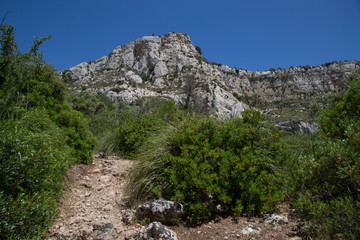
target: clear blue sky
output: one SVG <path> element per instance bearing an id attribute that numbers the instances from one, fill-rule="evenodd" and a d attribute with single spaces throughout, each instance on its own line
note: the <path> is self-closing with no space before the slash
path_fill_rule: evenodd
<path id="1" fill-rule="evenodd" d="M 169 32 L 183 32 L 189 34 L 194 44 L 202 48 L 203 56 L 212 61 L 239 68 L 251 70 L 265 70 L 271 68 L 305 65 L 317 65 L 335 60 L 360 60 L 360 0 L 224 0 L 220 1 L 206 0 L 184 0 L 178 1 L 166 0 L 60 0 L 0 0 L 0 18 L 8 12 L 6 23 L 15 26 L 16 40 L 22 51 L 27 51 L 32 44 L 34 36 L 42 37 L 51 35 L 53 39 L 43 44 L 44 58 L 57 69 L 65 69 L 85 61 L 94 60 L 108 54 L 116 46 L 123 45 L 140 37 L 153 34 L 163 35 Z"/>

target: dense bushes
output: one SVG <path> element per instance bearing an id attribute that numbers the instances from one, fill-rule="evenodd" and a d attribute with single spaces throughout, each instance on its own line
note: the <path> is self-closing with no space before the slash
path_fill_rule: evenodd
<path id="1" fill-rule="evenodd" d="M 120 115 L 118 110 L 118 105 L 106 96 L 103 94 L 99 94 L 87 92 L 68 91 L 66 95 L 67 100 L 73 109 L 83 113 L 85 117 L 89 120 L 89 127 L 92 132 L 95 136 L 100 137 L 107 131 L 111 131 L 115 128 L 119 126 L 119 121 Z"/>
<path id="2" fill-rule="evenodd" d="M 244 111 L 242 119 L 233 119 L 227 120 L 187 115 L 175 123 L 167 124 L 155 133 L 146 138 L 137 155 L 140 162 L 133 171 L 129 188 L 133 203 L 153 197 L 163 197 L 179 201 L 185 204 L 190 222 L 197 222 L 220 213 L 233 214 L 245 213 L 256 214 L 272 209 L 278 201 L 284 198 L 291 203 L 307 222 L 304 234 L 316 239 L 357 239 L 360 234 L 359 215 L 360 207 L 360 78 L 349 82 L 348 91 L 320 116 L 321 132 L 315 135 L 281 134 L 264 123 L 262 114 L 252 111 Z"/>
<path id="3" fill-rule="evenodd" d="M 254 214 L 273 208 L 282 197 L 280 186 L 281 180 L 279 168 L 286 158 L 286 152 L 279 141 L 279 134 L 275 129 L 267 127 L 262 120 L 262 115 L 255 111 L 245 111 L 242 119 L 223 120 L 212 118 L 191 117 L 180 123 L 172 131 L 172 135 L 168 129 L 166 134 L 153 136 L 148 141 L 156 142 L 153 138 L 158 138 L 160 146 L 144 145 L 153 149 L 142 149 L 142 151 L 149 153 L 155 149 L 159 149 L 159 154 L 142 154 L 143 161 L 134 172 L 131 189 L 136 191 L 133 196 L 144 197 L 143 193 L 148 197 L 159 196 L 179 201 L 184 202 L 191 221 L 194 222 L 211 217 L 221 212 L 232 213 L 237 215 L 244 212 Z M 151 183 L 148 178 L 144 173 L 151 174 Z"/>
<path id="4" fill-rule="evenodd" d="M 28 239 L 41 234 L 45 231 L 56 215 L 57 209 L 56 199 L 62 191 L 63 187 L 63 175 L 70 165 L 75 162 L 73 150 L 64 140 L 66 136 L 62 130 L 50 119 L 45 110 L 41 109 L 35 109 L 24 113 L 22 117 L 13 121 L 1 121 L 0 134 L 0 180 L 1 184 L 0 197 L 0 219 L 0 230 L 2 237 L 10 239 Z"/>
<path id="5" fill-rule="evenodd" d="M 63 182 L 64 174 L 72 163 L 87 163 L 92 161 L 91 154 L 95 139 L 87 128 L 87 122 L 81 113 L 74 110 L 66 102 L 64 98 L 65 85 L 56 78 L 54 69 L 44 63 L 38 49 L 41 43 L 48 38 L 36 39 L 34 45 L 28 53 L 23 54 L 18 51 L 14 40 L 13 27 L 2 23 L 0 27 L 1 36 L 0 63 L 0 235 L 2 239 L 32 239 L 39 238 L 45 235 L 47 229 L 57 215 L 57 201 L 64 187 Z"/>
<path id="6" fill-rule="evenodd" d="M 294 201 L 296 207 L 310 223 L 307 233 L 314 237 L 321 239 L 357 239 L 360 235 L 360 218 L 358 214 L 360 210 L 360 101 L 360 78 L 349 83 L 349 88 L 342 99 L 332 107 L 325 111 L 323 115 L 319 118 L 321 125 L 321 132 L 313 143 L 311 152 L 298 158 L 300 164 L 298 170 L 298 193 Z"/>
<path id="7" fill-rule="evenodd" d="M 108 153 L 115 153 L 122 157 L 133 158 L 138 149 L 142 146 L 144 142 L 149 136 L 162 128 L 168 123 L 176 120 L 185 114 L 183 111 L 180 111 L 174 101 L 155 97 L 151 97 L 147 98 L 143 98 L 134 103 L 129 105 L 124 103 L 120 103 L 117 115 L 118 117 L 118 128 L 112 129 L 100 139 L 96 149 L 100 151 L 104 151 Z"/>

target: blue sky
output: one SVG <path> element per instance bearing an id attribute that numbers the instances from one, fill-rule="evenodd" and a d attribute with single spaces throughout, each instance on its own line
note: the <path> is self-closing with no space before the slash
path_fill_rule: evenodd
<path id="1" fill-rule="evenodd" d="M 34 36 L 42 37 L 51 35 L 52 39 L 45 43 L 42 48 L 45 59 L 57 69 L 65 69 L 85 61 L 94 60 L 108 54 L 116 46 L 123 45 L 140 37 L 153 34 L 163 35 L 169 32 L 181 32 L 189 34 L 194 44 L 202 48 L 203 56 L 209 60 L 233 67 L 251 70 L 265 70 L 271 68 L 307 65 L 317 65 L 335 60 L 360 60 L 360 0 L 224 0 L 220 1 L 206 0 L 184 0 L 180 1 L 166 0 L 99 0 L 0 0 L 0 18 L 4 17 L 7 11 L 6 23 L 15 26 L 16 40 L 22 52 L 27 50 L 32 44 Z"/>

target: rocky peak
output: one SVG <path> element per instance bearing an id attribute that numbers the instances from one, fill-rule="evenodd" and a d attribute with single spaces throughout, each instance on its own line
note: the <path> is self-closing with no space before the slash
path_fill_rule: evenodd
<path id="1" fill-rule="evenodd" d="M 303 99 L 310 98 L 316 93 L 338 91 L 344 87 L 344 81 L 355 69 L 359 68 L 360 61 L 333 62 L 317 66 L 293 67 L 285 69 L 271 69 L 267 71 L 250 71 L 231 68 L 227 66 L 215 63 L 209 63 L 198 51 L 187 34 L 171 32 L 163 36 L 146 36 L 122 46 L 117 47 L 108 55 L 94 61 L 85 62 L 66 70 L 60 72 L 60 77 L 65 81 L 69 82 L 78 87 L 85 88 L 89 91 L 104 93 L 114 100 L 130 102 L 145 96 L 160 96 L 175 99 L 179 104 L 199 109 L 206 109 L 222 115 L 236 115 L 248 107 L 249 100 L 258 99 L 265 102 L 272 102 L 293 99 Z"/>

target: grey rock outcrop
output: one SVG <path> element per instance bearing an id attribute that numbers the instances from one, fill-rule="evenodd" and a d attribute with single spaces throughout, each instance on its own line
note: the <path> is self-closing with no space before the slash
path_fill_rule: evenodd
<path id="1" fill-rule="evenodd" d="M 273 214 L 265 220 L 265 222 L 270 224 L 274 226 L 278 226 L 279 225 L 288 223 L 288 221 L 287 217 L 278 215 L 277 214 Z"/>
<path id="2" fill-rule="evenodd" d="M 123 210 L 122 217 L 122 221 L 127 225 L 129 225 L 133 223 L 134 218 L 134 214 L 133 210 L 129 209 L 128 209 L 124 211 Z"/>
<path id="3" fill-rule="evenodd" d="M 134 238 L 134 239 L 139 240 L 161 240 L 159 239 L 166 240 L 177 240 L 177 238 L 176 233 L 168 229 L 159 222 L 153 222 L 149 224 L 149 225 L 145 230 L 139 231 L 137 233 Z"/>
<path id="4" fill-rule="evenodd" d="M 290 131 L 290 132 L 307 133 L 313 134 L 317 132 L 320 126 L 316 121 L 309 121 L 311 122 L 301 121 L 289 120 L 287 121 L 277 122 L 275 126 L 284 130 Z"/>
<path id="5" fill-rule="evenodd" d="M 122 46 L 117 47 L 108 55 L 94 61 L 83 63 L 58 73 L 60 78 L 77 86 L 85 87 L 88 91 L 106 94 L 113 100 L 131 102 L 145 96 L 160 96 L 174 99 L 178 103 L 186 106 L 190 104 L 197 109 L 206 109 L 218 114 L 230 116 L 237 115 L 247 108 L 246 99 L 255 97 L 267 102 L 271 102 L 289 99 L 305 99 L 310 98 L 316 93 L 337 91 L 345 87 L 344 81 L 355 69 L 359 68 L 360 61 L 351 61 L 329 63 L 318 66 L 292 67 L 285 69 L 262 71 L 250 71 L 231 68 L 224 65 L 208 62 L 196 49 L 188 35 L 180 33 L 169 33 L 163 36 L 146 36 Z"/>
<path id="6" fill-rule="evenodd" d="M 251 226 L 253 225 L 250 225 L 242 229 L 242 231 L 241 231 L 243 235 L 255 235 L 260 233 L 261 229 L 262 228 Z"/>
<path id="7" fill-rule="evenodd" d="M 163 199 L 158 200 L 151 200 L 140 205 L 138 207 L 136 210 L 136 215 L 137 219 L 148 219 L 151 221 L 156 221 L 160 222 L 164 224 L 172 225 L 182 217 L 184 213 L 184 206 L 180 203 Z"/>
<path id="8" fill-rule="evenodd" d="M 94 235 L 93 239 L 95 240 L 99 240 L 114 239 L 115 229 L 113 224 L 111 223 L 106 223 L 102 224 L 94 224 L 93 227 L 93 231 Z"/>
<path id="9" fill-rule="evenodd" d="M 106 158 L 107 156 L 104 152 L 100 152 L 96 154 L 93 156 L 96 158 Z"/>

